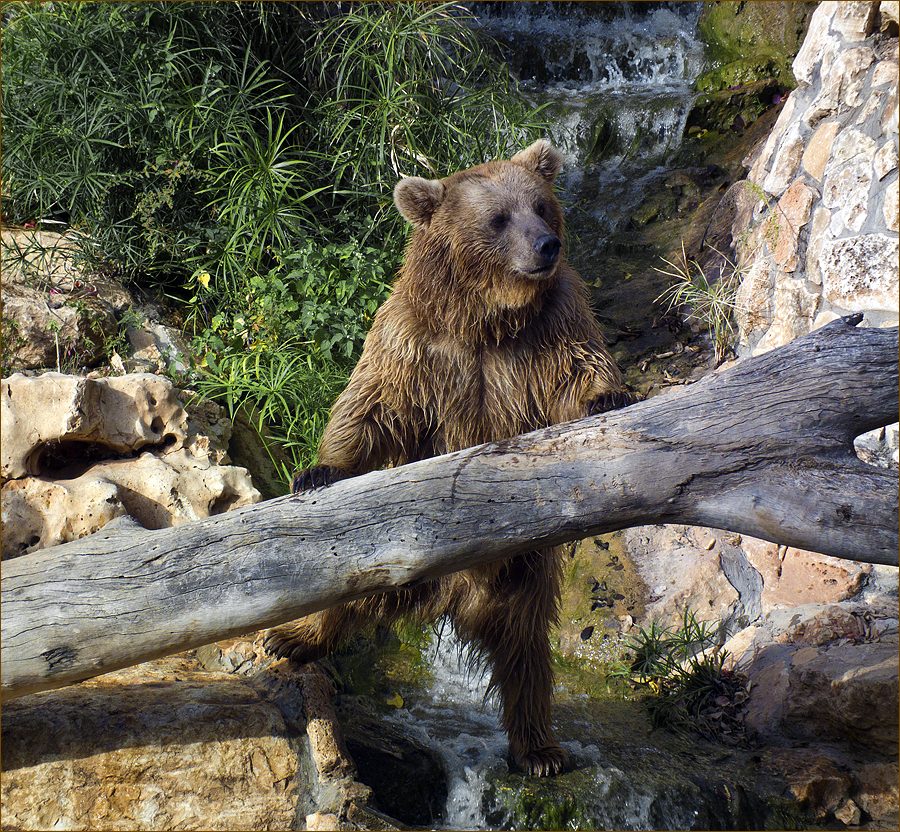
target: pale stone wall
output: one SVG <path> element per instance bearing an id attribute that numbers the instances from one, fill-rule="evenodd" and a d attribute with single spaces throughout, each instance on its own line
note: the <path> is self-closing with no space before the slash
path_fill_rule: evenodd
<path id="1" fill-rule="evenodd" d="M 763 353 L 849 312 L 864 312 L 867 325 L 897 325 L 898 313 L 898 45 L 895 14 L 885 2 L 822 2 L 812 17 L 807 35 L 792 67 L 799 86 L 788 98 L 769 138 L 746 163 L 751 167 L 741 191 L 733 233 L 744 275 L 738 295 L 739 354 L 747 355 Z"/>

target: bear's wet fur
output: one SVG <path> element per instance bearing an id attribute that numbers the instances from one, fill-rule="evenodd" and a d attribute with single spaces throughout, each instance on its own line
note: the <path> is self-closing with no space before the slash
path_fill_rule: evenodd
<path id="1" fill-rule="evenodd" d="M 319 450 L 319 465 L 298 474 L 293 488 L 298 491 L 390 465 L 395 466 L 583 417 L 616 399 L 623 390 L 621 374 L 608 352 L 588 303 L 586 286 L 565 260 L 563 216 L 552 186 L 563 160 L 550 143 L 541 139 L 508 160 L 489 162 L 438 180 L 403 178 L 393 191 L 397 209 L 415 228 L 391 296 L 379 310 L 346 389 L 335 402 Z M 302 662 L 322 657 L 359 629 L 403 616 L 429 622 L 448 615 L 460 637 L 491 665 L 491 687 L 499 692 L 512 760 L 527 773 L 545 775 L 561 771 L 567 760 L 551 729 L 552 676 L 549 631 L 558 616 L 562 553 L 559 548 L 542 548 L 507 560 L 460 572 L 413 587 L 346 603 L 270 631 L 265 642 L 270 652 Z"/>

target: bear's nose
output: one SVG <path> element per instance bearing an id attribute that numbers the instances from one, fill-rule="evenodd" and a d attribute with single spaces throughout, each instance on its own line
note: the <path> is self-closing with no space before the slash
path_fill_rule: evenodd
<path id="1" fill-rule="evenodd" d="M 553 234 L 545 234 L 537 238 L 533 244 L 533 249 L 540 257 L 544 263 L 551 264 L 556 261 L 560 251 L 561 243 L 558 237 Z"/>

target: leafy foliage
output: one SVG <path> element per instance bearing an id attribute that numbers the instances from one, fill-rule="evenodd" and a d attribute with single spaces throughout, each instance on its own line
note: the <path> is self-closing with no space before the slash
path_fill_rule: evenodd
<path id="1" fill-rule="evenodd" d="M 262 434 L 286 445 L 297 467 L 311 462 L 330 402 L 343 383 L 398 265 L 404 241 L 402 220 L 389 208 L 393 184 L 400 175 L 440 176 L 523 146 L 544 128 L 460 6 L 412 3 L 153 3 L 11 3 L 4 5 L 4 94 L 3 196 L 5 221 L 63 229 L 92 269 L 114 273 L 144 292 L 163 293 L 193 335 L 200 377 L 191 384 L 205 394 L 252 414 Z"/>

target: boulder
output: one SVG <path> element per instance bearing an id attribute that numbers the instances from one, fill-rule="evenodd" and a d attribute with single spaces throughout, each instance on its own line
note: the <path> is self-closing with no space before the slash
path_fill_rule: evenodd
<path id="1" fill-rule="evenodd" d="M 0 422 L 3 438 L 0 454 L 0 477 L 8 479 L 40 475 L 92 458 L 128 454 L 151 445 L 176 450 L 183 447 L 188 436 L 187 415 L 174 387 L 168 379 L 151 374 L 140 374 L 94 379 L 50 372 L 36 377 L 14 374 L 0 385 Z"/>
<path id="2" fill-rule="evenodd" d="M 2 331 L 4 346 L 3 372 L 51 367 L 73 369 L 95 366 L 106 354 L 107 345 L 116 337 L 118 330 L 117 315 L 133 302 L 130 294 L 117 283 L 97 276 L 87 276 L 78 259 L 78 243 L 72 236 L 31 229 L 4 229 L 0 234 L 2 241 L 2 286 L 3 292 Z"/>
<path id="3" fill-rule="evenodd" d="M 0 418 L 3 434 L 0 449 L 0 471 L 5 482 L 2 487 L 3 557 L 11 557 L 94 533 L 112 519 L 127 514 L 146 528 L 161 528 L 204 517 L 258 501 L 260 497 L 245 469 L 226 465 L 230 423 L 219 406 L 209 402 L 198 403 L 189 418 L 178 391 L 168 379 L 148 373 L 95 379 L 48 372 L 35 378 L 17 374 L 3 381 L 0 390 Z"/>
<path id="4" fill-rule="evenodd" d="M 159 529 L 206 517 L 257 502 L 260 497 L 245 469 L 233 466 L 219 466 L 207 459 L 197 459 L 184 449 L 156 455 L 146 451 L 136 458 L 103 461 L 91 466 L 81 475 L 56 481 L 41 477 L 30 477 L 8 482 L 2 487 L 3 557 L 8 557 L 74 540 L 98 530 L 113 517 L 127 514 L 147 529 Z"/>
<path id="5" fill-rule="evenodd" d="M 248 682 L 230 674 L 199 671 L 184 657 L 173 657 L 102 676 L 79 685 L 26 697 L 4 706 L 2 802 L 5 828 L 38 829 L 195 829 L 200 830 L 297 829 L 299 819 L 313 808 L 303 770 L 304 738 L 289 731 L 278 708 L 264 699 Z"/>

